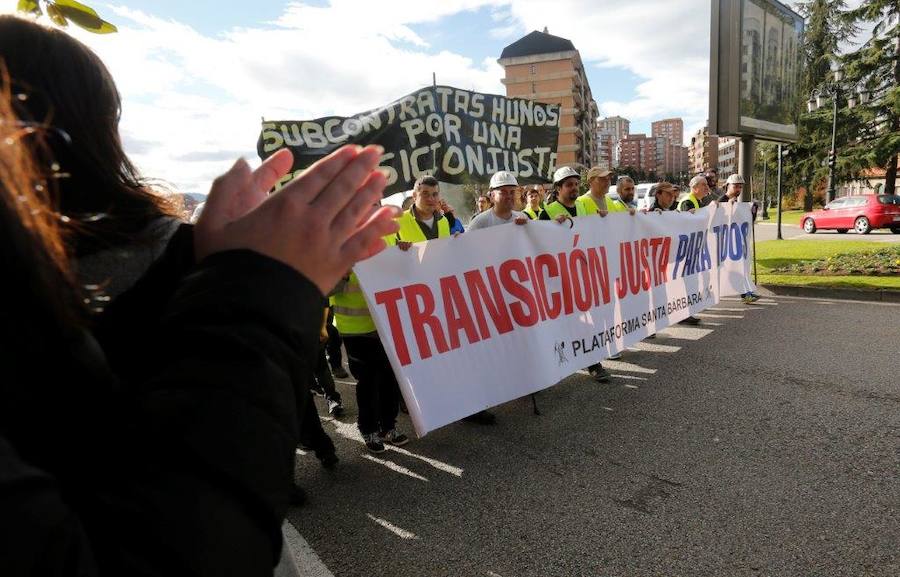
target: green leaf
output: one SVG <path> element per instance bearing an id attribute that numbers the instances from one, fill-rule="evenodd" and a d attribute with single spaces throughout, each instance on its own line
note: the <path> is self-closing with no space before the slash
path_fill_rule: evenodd
<path id="1" fill-rule="evenodd" d="M 91 8 L 74 0 L 55 0 L 54 5 L 64 17 L 82 28 L 95 33 L 101 34 L 117 32 L 117 28 L 112 24 L 105 21 Z"/>
<path id="2" fill-rule="evenodd" d="M 52 4 L 48 4 L 46 8 L 48 17 L 57 25 L 61 27 L 67 27 L 67 21 L 60 11 L 56 6 Z"/>
<path id="3" fill-rule="evenodd" d="M 39 4 L 38 0 L 18 0 L 17 11 L 25 13 L 33 14 L 38 16 L 42 15 L 42 11 Z"/>

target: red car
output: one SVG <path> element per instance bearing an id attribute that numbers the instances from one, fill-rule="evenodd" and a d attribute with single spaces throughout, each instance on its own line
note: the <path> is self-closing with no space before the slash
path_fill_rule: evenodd
<path id="1" fill-rule="evenodd" d="M 881 195 L 867 195 L 849 196 L 836 199 L 820 210 L 806 213 L 801 217 L 800 224 L 806 233 L 813 233 L 820 229 L 835 229 L 840 233 L 844 233 L 853 228 L 858 234 L 866 234 L 877 228 L 889 228 L 894 234 L 900 234 L 900 195 Z"/>

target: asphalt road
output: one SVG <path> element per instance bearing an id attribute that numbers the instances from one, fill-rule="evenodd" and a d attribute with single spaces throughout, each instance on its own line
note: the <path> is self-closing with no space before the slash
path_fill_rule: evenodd
<path id="1" fill-rule="evenodd" d="M 343 576 L 541 576 L 900 576 L 900 362 L 900 305 L 778 298 L 750 307 L 731 299 L 709 311 L 699 328 L 678 326 L 626 353 L 622 361 L 604 363 L 616 377 L 604 386 L 578 373 L 538 395 L 542 416 L 534 416 L 527 398 L 497 408 L 498 425 L 453 424 L 409 443 L 406 450 L 369 456 L 355 433 L 352 385 L 338 385 L 350 405 L 341 423 L 326 420 L 325 427 L 335 438 L 341 463 L 329 473 L 309 454 L 298 458 L 297 479 L 311 495 L 306 505 L 288 514 L 299 533 L 291 542 L 308 574 Z"/>
<path id="2" fill-rule="evenodd" d="M 807 234 L 797 225 L 782 224 L 782 238 L 786 240 L 819 240 L 828 241 L 832 240 L 855 241 L 900 242 L 900 234 L 894 234 L 888 229 L 877 229 L 865 235 L 858 234 L 854 231 L 850 231 L 844 234 L 840 234 L 835 230 L 821 230 L 811 234 Z M 770 220 L 766 221 L 757 220 L 755 229 L 756 241 L 773 240 L 777 238 L 777 227 L 774 214 L 772 212 Z"/>

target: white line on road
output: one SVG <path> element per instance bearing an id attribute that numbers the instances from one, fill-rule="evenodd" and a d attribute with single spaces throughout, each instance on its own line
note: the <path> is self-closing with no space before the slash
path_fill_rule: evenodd
<path id="1" fill-rule="evenodd" d="M 743 315 L 716 314 L 706 313 L 697 313 L 695 316 L 702 318 L 707 318 L 724 319 L 728 318 L 735 319 L 744 319 Z"/>
<path id="2" fill-rule="evenodd" d="M 386 445 L 387 449 L 422 461 L 437 469 L 460 478 L 465 470 L 429 457 L 423 456 L 402 448 Z M 329 417 L 319 417 L 324 422 L 331 423 L 337 434 L 343 437 L 360 443 L 364 443 L 361 435 L 355 425 L 341 422 Z"/>
<path id="3" fill-rule="evenodd" d="M 644 367 L 638 364 L 621 361 L 615 361 L 603 360 L 604 368 L 613 370 L 646 374 L 655 374 L 658 370 L 652 368 Z"/>
<path id="4" fill-rule="evenodd" d="M 314 551 L 291 523 L 285 521 L 281 529 L 288 549 L 296 567 L 290 568 L 279 566 L 275 572 L 275 577 L 280 577 L 280 575 L 306 577 L 334 577 Z M 290 569 L 297 569 L 291 572 Z"/>
<path id="5" fill-rule="evenodd" d="M 416 540 L 420 538 L 415 534 L 398 527 L 387 521 L 367 513 L 367 517 L 376 523 L 387 529 L 401 538 L 409 540 Z"/>
<path id="6" fill-rule="evenodd" d="M 428 479 L 414 472 L 391 461 L 379 459 L 368 454 L 363 454 L 362 457 L 366 459 L 381 465 L 393 471 L 427 483 Z"/>
<path id="7" fill-rule="evenodd" d="M 611 373 L 611 376 L 627 380 L 633 380 L 646 381 L 649 380 L 645 377 L 641 377 L 630 375 L 625 375 L 621 374 Z"/>
<path id="8" fill-rule="evenodd" d="M 671 326 L 659 331 L 659 334 L 671 338 L 683 340 L 699 340 L 704 337 L 713 332 L 713 330 L 701 328 L 680 326 Z"/>
<path id="9" fill-rule="evenodd" d="M 644 342 L 638 342 L 629 347 L 639 351 L 674 353 L 680 351 L 682 347 L 678 346 Z"/>
<path id="10" fill-rule="evenodd" d="M 744 308 L 735 308 L 713 307 L 707 308 L 706 311 L 721 312 L 743 312 L 755 310 L 761 310 L 759 309 L 754 309 L 749 306 Z"/>
<path id="11" fill-rule="evenodd" d="M 625 384 L 624 387 L 627 388 L 634 389 L 638 389 L 639 387 L 635 385 L 629 384 Z"/>

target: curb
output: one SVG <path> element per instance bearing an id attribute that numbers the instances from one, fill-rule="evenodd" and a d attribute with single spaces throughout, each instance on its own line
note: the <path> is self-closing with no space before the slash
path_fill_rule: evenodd
<path id="1" fill-rule="evenodd" d="M 900 303 L 900 291 L 895 290 L 875 289 L 870 290 L 828 287 L 818 287 L 787 285 L 767 285 L 757 285 L 773 295 L 788 296 L 833 300 L 850 300 L 874 302 Z"/>

